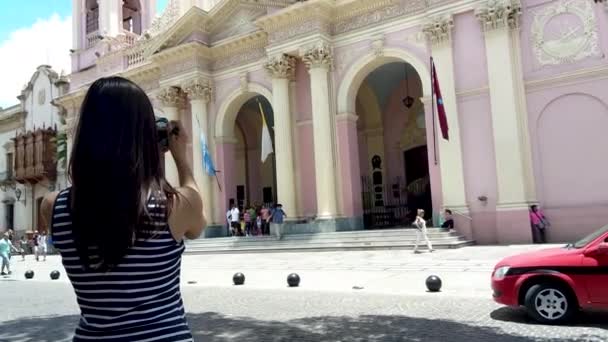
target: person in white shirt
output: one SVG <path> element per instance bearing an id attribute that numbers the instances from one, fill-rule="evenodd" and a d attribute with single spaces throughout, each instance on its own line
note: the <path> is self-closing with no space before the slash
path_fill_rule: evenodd
<path id="1" fill-rule="evenodd" d="M 231 218 L 230 219 L 232 228 L 234 233 L 232 234 L 236 234 L 238 236 L 242 236 L 243 234 L 241 229 L 240 218 L 240 212 L 237 206 L 233 205 L 232 209 L 230 210 L 230 214 Z"/>
<path id="2" fill-rule="evenodd" d="M 43 261 L 46 261 L 46 258 L 48 250 L 48 246 L 47 241 L 48 243 L 47 235 L 46 231 L 42 231 L 42 232 L 38 237 L 38 251 L 37 260 L 40 253 L 43 257 Z"/>
<path id="3" fill-rule="evenodd" d="M 420 241 L 422 237 L 426 242 L 429 252 L 434 252 L 432 245 L 427 235 L 427 231 L 426 222 L 424 219 L 424 210 L 418 209 L 416 218 L 414 222 L 414 225 L 416 229 L 416 241 L 414 251 L 414 253 L 418 253 L 418 246 Z"/>

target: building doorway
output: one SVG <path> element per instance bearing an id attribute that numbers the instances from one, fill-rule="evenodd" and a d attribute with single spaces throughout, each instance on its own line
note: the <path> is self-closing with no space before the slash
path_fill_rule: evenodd
<path id="1" fill-rule="evenodd" d="M 357 130 L 361 179 L 364 222 L 367 229 L 407 226 L 414 220 L 417 209 L 424 209 L 426 218 L 430 220 L 433 212 L 428 160 L 427 135 L 424 106 L 420 100 L 423 94 L 421 81 L 417 72 L 410 64 L 403 62 L 391 62 L 380 66 L 368 74 L 363 81 L 356 95 Z"/>

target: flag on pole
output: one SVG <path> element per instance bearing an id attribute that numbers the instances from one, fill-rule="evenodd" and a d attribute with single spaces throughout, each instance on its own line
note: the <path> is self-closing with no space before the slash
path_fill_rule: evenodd
<path id="1" fill-rule="evenodd" d="M 208 147 L 206 140 L 205 134 L 201 132 L 201 137 L 200 135 L 203 163 L 204 167 L 208 175 L 213 176 L 217 175 L 216 174 L 216 170 L 213 163 L 211 156 L 209 152 Z"/>
<path id="2" fill-rule="evenodd" d="M 443 101 L 437 76 L 434 62 L 432 56 L 431 58 L 432 89 L 435 97 L 438 114 L 438 119 L 441 132 L 443 139 L 449 140 L 448 129 L 448 123 Z"/>
<path id="3" fill-rule="evenodd" d="M 262 164 L 271 153 L 273 153 L 273 148 L 269 130 L 265 118 L 265 116 L 261 102 L 258 101 L 259 108 L 260 110 L 260 114 L 262 118 L 262 130 L 261 153 L 261 158 Z"/>

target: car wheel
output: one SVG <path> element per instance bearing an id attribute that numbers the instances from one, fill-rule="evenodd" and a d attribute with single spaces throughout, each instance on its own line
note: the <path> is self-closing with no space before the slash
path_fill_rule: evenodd
<path id="1" fill-rule="evenodd" d="M 561 324 L 567 322 L 573 316 L 577 309 L 577 304 L 576 300 L 568 289 L 562 285 L 554 283 L 544 283 L 534 285 L 528 289 L 525 298 L 525 306 L 529 316 L 541 323 L 548 324 Z"/>

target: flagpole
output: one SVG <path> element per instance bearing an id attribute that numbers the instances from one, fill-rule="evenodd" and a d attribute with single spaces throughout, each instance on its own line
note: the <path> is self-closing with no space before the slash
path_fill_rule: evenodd
<path id="1" fill-rule="evenodd" d="M 435 91 L 433 69 L 434 71 L 434 64 L 432 56 L 430 57 L 431 81 L 431 91 L 432 95 L 431 99 L 432 111 L 432 122 L 433 144 L 433 149 L 434 165 L 438 165 L 437 153 L 436 140 L 436 134 L 435 111 Z"/>

